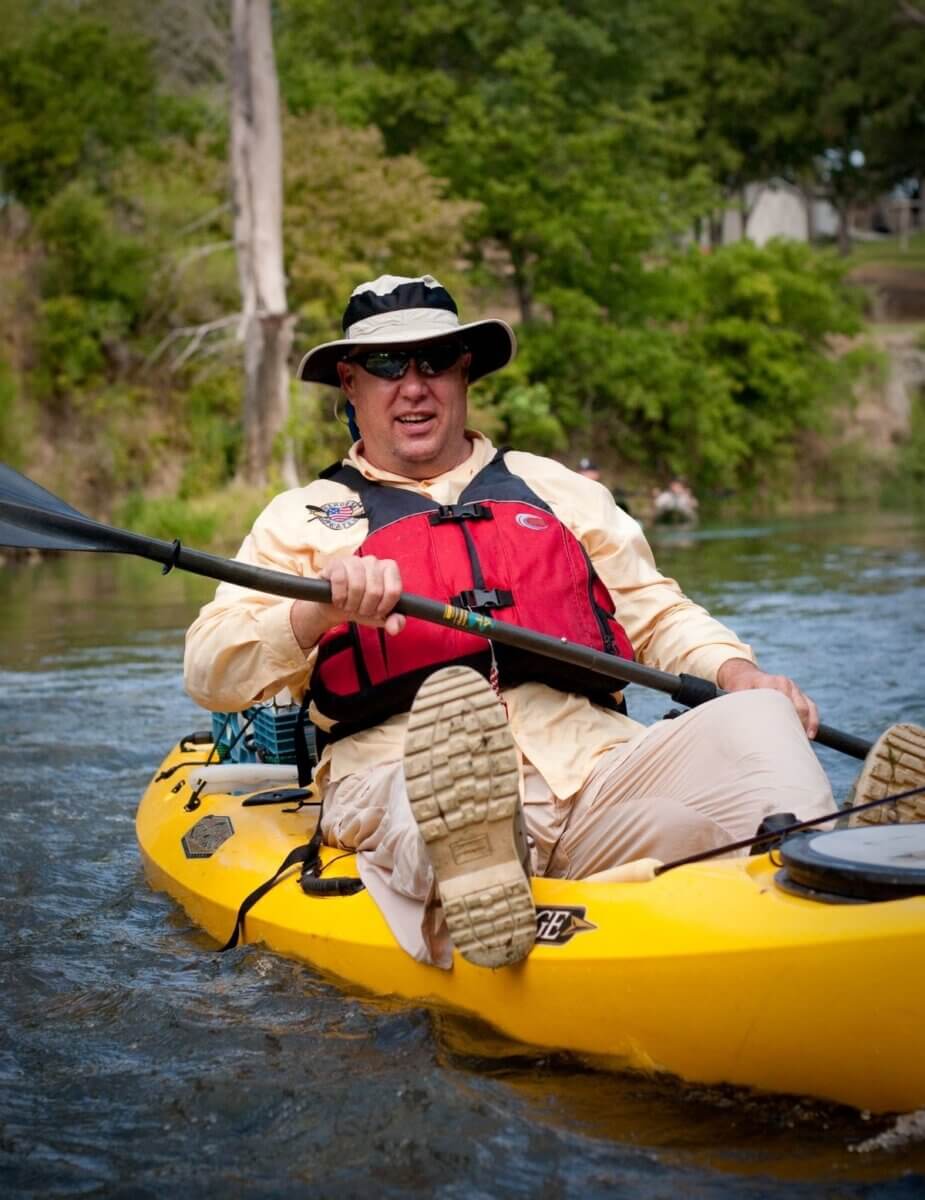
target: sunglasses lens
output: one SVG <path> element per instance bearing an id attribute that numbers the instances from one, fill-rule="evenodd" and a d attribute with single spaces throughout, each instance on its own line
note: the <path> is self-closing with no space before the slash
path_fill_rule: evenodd
<path id="1" fill-rule="evenodd" d="M 426 375 L 438 375 L 453 366 L 461 356 L 463 349 L 460 342 L 453 340 L 424 347 L 415 355 L 420 371 Z"/>
<path id="2" fill-rule="evenodd" d="M 359 355 L 356 360 L 370 373 L 380 378 L 390 380 L 398 380 L 406 371 L 410 361 L 410 356 L 402 351 L 376 351 L 363 355 Z"/>
<path id="3" fill-rule="evenodd" d="M 361 353 L 346 361 L 355 361 L 368 372 L 379 378 L 394 381 L 404 376 L 412 360 L 416 361 L 419 371 L 426 376 L 436 376 L 450 369 L 459 359 L 466 349 L 457 338 L 416 349 L 391 349 Z"/>

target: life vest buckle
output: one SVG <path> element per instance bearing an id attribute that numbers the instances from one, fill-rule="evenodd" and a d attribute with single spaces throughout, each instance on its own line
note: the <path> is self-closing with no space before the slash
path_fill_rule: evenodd
<path id="1" fill-rule="evenodd" d="M 512 592 L 504 590 L 475 588 L 460 593 L 452 599 L 451 604 L 475 612 L 483 612 L 499 608 L 508 608 L 513 606 L 514 601 Z"/>
<path id="2" fill-rule="evenodd" d="M 454 505 L 443 505 L 430 515 L 430 523 L 434 525 L 447 521 L 454 521 L 488 519 L 492 519 L 492 512 L 487 505 L 477 502 L 468 502 Z"/>

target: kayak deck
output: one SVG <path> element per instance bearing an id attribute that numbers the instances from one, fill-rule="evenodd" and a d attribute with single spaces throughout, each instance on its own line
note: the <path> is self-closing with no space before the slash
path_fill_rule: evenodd
<path id="1" fill-rule="evenodd" d="M 374 993 L 433 1003 L 476 1015 L 516 1041 L 592 1057 L 617 1067 L 674 1073 L 688 1081 L 745 1085 L 764 1090 L 816 1096 L 877 1112 L 911 1110 L 925 1105 L 925 953 L 925 896 L 870 904 L 825 904 L 785 892 L 774 884 L 775 867 L 767 856 L 692 864 L 643 883 L 602 884 L 540 878 L 532 880 L 538 915 L 538 943 L 524 963 L 492 971 L 472 966 L 457 954 L 450 972 L 417 963 L 400 949 L 368 893 L 326 898 L 305 896 L 294 870 L 256 904 L 245 920 L 244 939 L 313 965 Z M 222 944 L 229 938 L 242 899 L 274 874 L 288 853 L 309 838 L 317 810 L 282 811 L 293 806 L 242 807 L 243 795 L 203 795 L 194 811 L 185 809 L 192 793 L 186 775 L 208 752 L 203 746 L 173 750 L 144 794 L 137 814 L 137 832 L 148 879 L 180 903 L 192 920 Z M 352 856 L 335 862 L 324 876 L 356 875 Z M 324 850 L 328 862 L 340 852 Z"/>

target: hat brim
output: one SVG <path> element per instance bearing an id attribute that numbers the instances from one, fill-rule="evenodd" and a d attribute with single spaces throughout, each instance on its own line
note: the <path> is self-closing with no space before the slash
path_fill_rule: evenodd
<path id="1" fill-rule="evenodd" d="M 472 356 L 469 372 L 469 381 L 473 382 L 507 365 L 515 357 L 517 346 L 515 334 L 506 322 L 496 319 L 486 319 L 448 329 L 444 326 L 438 330 L 418 330 L 413 334 L 397 337 L 394 328 L 378 337 L 373 335 L 357 339 L 342 339 L 322 344 L 309 351 L 301 361 L 297 374 L 298 379 L 340 388 L 336 364 L 358 348 L 393 345 L 410 346 L 445 339 L 450 336 L 461 336 Z"/>

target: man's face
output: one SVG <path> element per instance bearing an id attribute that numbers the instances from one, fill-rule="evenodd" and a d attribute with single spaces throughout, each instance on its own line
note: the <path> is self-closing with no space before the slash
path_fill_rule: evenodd
<path id="1" fill-rule="evenodd" d="M 448 367 L 436 374 L 425 374 L 415 358 L 399 379 L 380 378 L 356 361 L 347 360 L 338 363 L 338 372 L 344 392 L 356 409 L 356 421 L 362 435 L 364 455 L 370 463 L 383 470 L 415 479 L 431 478 L 453 468 L 469 456 L 471 449 L 465 435 L 467 407 L 468 367 L 472 357 L 466 352 Z M 426 346 L 420 346 L 422 357 L 426 360 Z M 413 355 L 416 348 L 408 347 L 408 352 Z M 388 347 L 392 352 L 401 347 Z"/>

